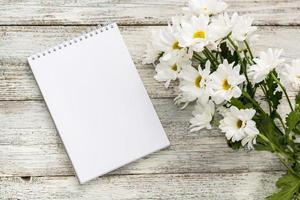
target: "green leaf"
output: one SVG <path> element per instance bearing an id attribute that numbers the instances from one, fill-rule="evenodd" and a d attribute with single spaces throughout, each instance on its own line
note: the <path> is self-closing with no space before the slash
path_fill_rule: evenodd
<path id="1" fill-rule="evenodd" d="M 267 198 L 269 200 L 288 200 L 299 199 L 296 197 L 299 197 L 300 179 L 297 177 L 289 173 L 287 173 L 277 180 L 276 185 L 280 190 L 280 191 L 272 195 Z"/>
<path id="2" fill-rule="evenodd" d="M 264 133 L 272 133 L 274 130 L 274 124 L 272 123 L 272 119 L 266 114 L 260 114 L 258 118 L 257 125 L 260 131 Z"/>
<path id="3" fill-rule="evenodd" d="M 233 98 L 230 100 L 230 104 L 233 106 L 237 107 L 239 109 L 244 109 L 245 107 L 245 106 L 239 99 Z"/>
<path id="4" fill-rule="evenodd" d="M 232 55 L 231 51 L 227 45 L 227 44 L 228 43 L 224 42 L 220 44 L 220 49 L 221 49 L 220 53 L 223 58 L 226 58 L 229 63 L 233 63 L 233 61 L 236 65 L 238 62 L 238 58 L 236 53 L 235 51 Z"/>
<path id="5" fill-rule="evenodd" d="M 296 106 L 295 104 L 295 110 L 300 110 L 300 92 L 298 92 L 297 96 L 296 94 L 295 102 Z"/>
<path id="6" fill-rule="evenodd" d="M 300 105 L 300 92 L 298 92 L 298 94 L 296 96 L 295 101 L 296 99 L 296 104 L 299 105 Z"/>
<path id="7" fill-rule="evenodd" d="M 268 76 L 266 80 L 266 84 L 268 89 L 266 92 L 266 98 L 269 99 L 272 105 L 273 110 L 275 111 L 277 108 L 279 104 L 281 99 L 282 99 L 282 92 L 277 90 L 278 85 L 271 76 Z M 276 78 L 277 76 L 276 72 L 272 72 L 275 74 Z"/>
<path id="8" fill-rule="evenodd" d="M 299 123 L 293 131 L 295 134 L 299 134 L 300 136 L 300 126 Z"/>
<path id="9" fill-rule="evenodd" d="M 290 112 L 287 118 L 286 119 L 286 124 L 288 131 L 289 132 L 290 132 L 296 129 L 297 126 L 300 122 L 300 112 L 299 110 L 295 110 L 295 111 Z M 295 132 L 297 133 L 298 131 L 296 130 Z"/>
<path id="10" fill-rule="evenodd" d="M 245 99 L 242 97 L 238 98 L 239 99 L 235 98 L 231 98 L 230 102 L 229 103 L 229 104 L 238 108 L 239 109 L 246 109 L 253 108 L 253 104 L 247 101 L 247 99 Z"/>
<path id="11" fill-rule="evenodd" d="M 254 145 L 255 150 L 258 151 L 267 151 L 271 152 L 273 151 L 271 146 L 267 144 L 264 143 L 264 142 L 259 139 L 257 139 L 257 144 Z"/>
<path id="12" fill-rule="evenodd" d="M 205 64 L 207 60 L 206 58 L 202 58 L 197 52 L 193 52 L 192 62 L 192 66 L 195 66 L 196 70 L 197 69 L 199 65 L 200 65 L 203 70 L 205 68 Z"/>
<path id="13" fill-rule="evenodd" d="M 297 162 L 296 161 L 293 165 L 293 169 L 297 172 L 299 172 L 300 170 L 300 164 Z M 299 159 L 299 152 L 298 152 L 296 153 L 295 154 L 295 159 Z"/>
<path id="14" fill-rule="evenodd" d="M 235 150 L 240 149 L 242 145 L 241 146 L 241 141 L 233 142 L 231 140 L 227 140 L 227 143 L 229 147 Z"/>
<path id="15" fill-rule="evenodd" d="M 286 141 L 284 136 L 275 125 L 273 119 L 267 114 L 259 114 L 257 118 L 254 119 L 256 123 L 258 129 L 260 133 L 264 134 L 270 141 L 271 142 L 281 149 L 285 149 L 286 147 Z"/>

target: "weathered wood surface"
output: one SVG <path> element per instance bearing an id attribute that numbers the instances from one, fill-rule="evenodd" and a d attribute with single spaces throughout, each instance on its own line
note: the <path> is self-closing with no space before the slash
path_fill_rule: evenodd
<path id="1" fill-rule="evenodd" d="M 107 21 L 116 21 L 122 24 L 164 24 L 169 20 L 171 16 L 182 13 L 181 7 L 186 5 L 187 0 L 166 0 L 162 1 L 150 0 L 88 0 L 84 1 L 68 0 L 60 0 L 48 1 L 40 0 L 36 1 L 28 0 L 23 1 L 9 0 L 2 0 L 0 3 L 0 24 L 4 25 L 27 24 L 31 25 L 35 24 L 42 25 L 48 24 L 52 25 L 69 24 L 96 24 Z M 256 19 L 255 23 L 263 25 L 299 25 L 300 13 L 300 0 L 260 0 L 256 1 L 250 0 L 226 0 L 229 5 L 229 12 L 235 11 L 252 16 Z"/>
<path id="2" fill-rule="evenodd" d="M 57 44 L 61 41 L 79 34 L 89 28 L 85 26 L 44 26 L 40 27 L 24 26 L 5 26 L 0 28 L 0 62 L 1 66 L 0 71 L 0 100 L 41 100 L 42 98 L 36 84 L 31 71 L 27 63 L 26 57 L 32 54 Z M 134 60 L 144 83 L 150 96 L 154 98 L 162 98 L 173 97 L 177 94 L 172 86 L 169 90 L 165 89 L 162 83 L 159 83 L 153 79 L 154 71 L 152 65 L 141 65 L 141 58 L 150 34 L 150 29 L 156 29 L 160 27 L 134 26 L 121 27 L 121 31 L 124 37 L 125 41 Z M 268 47 L 285 49 L 284 55 L 288 59 L 300 57 L 300 45 L 295 45 L 300 39 L 300 29 L 297 27 L 282 27 L 267 26 L 259 28 L 260 40 L 255 45 L 257 51 L 267 49 Z"/>
<path id="3" fill-rule="evenodd" d="M 1 0 L 0 5 L 0 199 L 193 199 L 238 199 L 253 200 L 262 199 L 275 189 L 274 183 L 284 169 L 275 156 L 264 152 L 233 151 L 226 146 L 223 135 L 217 129 L 188 133 L 188 123 L 192 108 L 181 110 L 173 105 L 172 98 L 177 94 L 173 87 L 167 90 L 153 79 L 154 71 L 152 67 L 141 64 L 141 57 L 151 29 L 160 28 L 152 25 L 163 25 L 174 15 L 182 12 L 180 7 L 186 4 L 187 0 L 167 0 L 163 1 L 143 0 L 88 0 L 84 1 L 70 0 L 39 1 L 25 0 L 21 1 L 11 0 Z M 155 153 L 84 185 L 79 186 L 64 150 L 26 60 L 29 55 L 77 35 L 96 24 L 108 21 L 115 21 L 122 25 L 121 31 L 143 81 L 167 133 L 171 141 L 171 145 L 168 149 Z M 228 0 L 229 10 L 252 16 L 259 27 L 260 41 L 256 43 L 258 51 L 269 47 L 286 49 L 284 56 L 288 59 L 300 57 L 300 48 L 298 44 L 300 39 L 300 0 Z"/>
<path id="4" fill-rule="evenodd" d="M 158 152 L 114 172 L 114 174 L 169 173 L 183 173 L 226 172 L 271 171 L 283 169 L 276 157 L 269 153 L 263 152 L 257 152 L 235 151 L 228 148 L 224 139 L 224 135 L 215 129 L 208 131 L 206 130 L 195 133 L 188 133 L 188 120 L 191 114 L 191 108 L 181 111 L 173 105 L 172 99 L 152 99 L 156 109 L 171 142 L 171 146 L 167 149 Z M 0 103 L 0 176 L 52 176 L 73 175 L 74 173 L 63 147 L 58 137 L 53 124 L 45 106 L 44 102 L 32 101 L 6 101 Z"/>
<path id="5" fill-rule="evenodd" d="M 32 179 L 15 177 L 0 178 L 0 199 L 28 199 L 32 200 L 49 199 L 70 200 L 76 199 L 83 200 L 90 199 L 113 200 L 124 199 L 129 200 L 152 199 L 183 200 L 181 199 L 190 200 L 194 199 L 199 200 L 210 200 L 214 199 L 219 200 L 253 200 L 262 199 L 262 196 L 270 195 L 275 188 L 274 181 L 282 174 L 277 172 L 269 173 L 263 173 L 255 172 L 253 173 L 240 173 L 216 174 L 212 173 L 204 174 L 161 174 L 157 175 L 153 174 L 145 175 L 114 175 L 108 176 L 94 180 L 84 185 L 79 185 L 74 177 L 33 177 Z"/>

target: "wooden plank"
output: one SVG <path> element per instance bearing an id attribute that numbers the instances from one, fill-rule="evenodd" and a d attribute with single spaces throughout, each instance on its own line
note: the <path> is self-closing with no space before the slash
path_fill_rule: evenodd
<path id="1" fill-rule="evenodd" d="M 1 187 L 0 199 L 29 199 L 33 200 L 48 199 L 72 200 L 75 199 L 79 200 L 84 199 L 99 199 L 108 200 L 115 199 L 126 200 L 155 199 L 163 199 L 170 200 L 183 199 L 188 200 L 197 199 L 214 199 L 231 200 L 235 199 L 242 200 L 258 200 L 263 199 L 275 191 L 275 182 L 280 175 L 280 172 L 266 173 L 252 172 L 254 173 L 232 173 L 224 174 L 220 173 L 216 174 L 207 173 L 201 174 L 180 174 L 138 175 L 106 176 L 92 181 L 84 185 L 79 185 L 74 177 L 36 177 L 25 179 L 14 177 L 0 178 L 0 189 Z"/>
<path id="2" fill-rule="evenodd" d="M 69 1 L 62 0 L 48 1 L 41 0 L 35 1 L 27 0 L 23 1 L 13 0 L 2 0 L 0 3 L 0 25 L 38 25 L 91 24 L 96 24 L 112 20 L 122 24 L 165 24 L 172 16 L 177 15 L 182 12 L 181 8 L 187 4 L 187 0 L 166 0 L 162 1 L 148 0 L 135 0 L 109 1 L 105 0 Z M 299 25 L 300 11 L 300 0 L 262 0 L 258 1 L 246 0 L 226 0 L 229 5 L 228 12 L 238 12 L 242 14 L 248 14 L 256 19 L 255 23 L 262 25 Z"/>
<path id="3" fill-rule="evenodd" d="M 185 110 L 179 110 L 170 99 L 153 99 L 153 103 L 171 142 L 171 146 L 167 149 L 153 154 L 145 158 L 124 167 L 112 173 L 115 174 L 130 174 L 153 173 L 187 173 L 210 172 L 237 172 L 260 171 L 282 170 L 283 168 L 275 156 L 267 152 L 248 152 L 243 150 L 237 151 L 232 150 L 227 146 L 224 138 L 224 134 L 220 133 L 217 129 L 200 131 L 195 133 L 188 133 L 188 121 L 190 118 L 192 107 Z M 44 102 L 34 101 L 5 101 L 0 103 L 0 176 L 51 176 L 72 175 L 74 174 L 62 144 L 58 137 L 53 124 L 45 106 Z"/>
<path id="4" fill-rule="evenodd" d="M 0 27 L 0 36 L 1 40 L 0 47 L 0 100 L 41 100 L 42 98 L 26 60 L 27 56 L 56 44 L 65 39 L 79 34 L 90 27 L 85 26 L 67 27 L 60 26 L 30 27 L 25 26 L 7 27 Z M 158 27 L 148 27 L 138 26 L 140 27 L 131 26 L 129 27 L 121 27 L 121 31 L 131 54 L 138 69 L 142 79 L 150 96 L 154 98 L 165 98 L 177 96 L 173 86 L 168 90 L 164 89 L 163 83 L 158 83 L 153 79 L 154 71 L 153 67 L 149 65 L 142 65 L 141 60 L 144 49 L 149 39 L 150 30 L 160 28 Z M 297 27 L 259 27 L 260 40 L 255 44 L 256 50 L 264 50 L 269 47 L 276 48 L 285 48 L 284 56 L 288 59 L 300 57 L 300 45 L 295 45 L 300 39 L 300 29 Z"/>

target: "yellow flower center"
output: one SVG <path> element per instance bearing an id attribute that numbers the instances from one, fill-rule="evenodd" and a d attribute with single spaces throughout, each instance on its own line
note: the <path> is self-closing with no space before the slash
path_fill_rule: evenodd
<path id="1" fill-rule="evenodd" d="M 172 48 L 174 50 L 182 48 L 179 46 L 179 42 L 177 41 L 173 43 Z"/>
<path id="2" fill-rule="evenodd" d="M 200 75 L 196 77 L 195 82 L 195 86 L 199 88 L 200 88 L 200 82 L 201 84 L 202 77 Z"/>
<path id="3" fill-rule="evenodd" d="M 208 11 L 208 6 L 206 5 L 201 8 L 205 11 Z"/>
<path id="4" fill-rule="evenodd" d="M 236 126 L 238 127 L 236 128 L 241 128 L 243 123 L 242 120 L 239 119 L 237 122 Z"/>
<path id="5" fill-rule="evenodd" d="M 177 71 L 177 65 L 175 64 L 170 68 L 174 71 Z"/>
<path id="6" fill-rule="evenodd" d="M 231 85 L 229 84 L 227 79 L 226 78 L 223 82 L 223 86 L 222 84 L 224 90 L 229 90 L 231 87 Z"/>
<path id="7" fill-rule="evenodd" d="M 205 31 L 199 30 L 195 32 L 194 31 L 193 38 L 196 39 L 200 39 L 198 38 L 205 39 L 206 35 Z"/>

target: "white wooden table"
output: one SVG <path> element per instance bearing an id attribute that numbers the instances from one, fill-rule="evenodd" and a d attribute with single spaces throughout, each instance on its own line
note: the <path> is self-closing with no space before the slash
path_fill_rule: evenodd
<path id="1" fill-rule="evenodd" d="M 188 133 L 188 121 L 191 109 L 181 110 L 172 104 L 176 93 L 174 89 L 167 90 L 153 79 L 154 71 L 152 67 L 140 64 L 142 53 L 149 39 L 150 29 L 164 25 L 171 16 L 181 12 L 181 7 L 187 2 L 183 0 L 87 0 L 83 1 L 73 0 L 0 0 L 0 199 L 132 199 L 231 199 L 262 199 L 275 189 L 274 183 L 284 169 L 274 156 L 268 153 L 258 152 L 233 151 L 226 146 L 223 134 L 216 130 Z M 125 40 L 158 114 L 171 141 L 171 146 L 167 149 L 154 154 L 88 183 L 84 185 L 78 184 L 62 144 L 58 136 L 26 60 L 27 56 L 78 34 L 85 30 L 108 20 L 118 22 Z M 271 47 L 286 48 L 284 55 L 288 59 L 300 57 L 300 0 L 227 0 L 230 10 L 253 16 L 262 38 L 257 44 L 257 51 Z"/>

